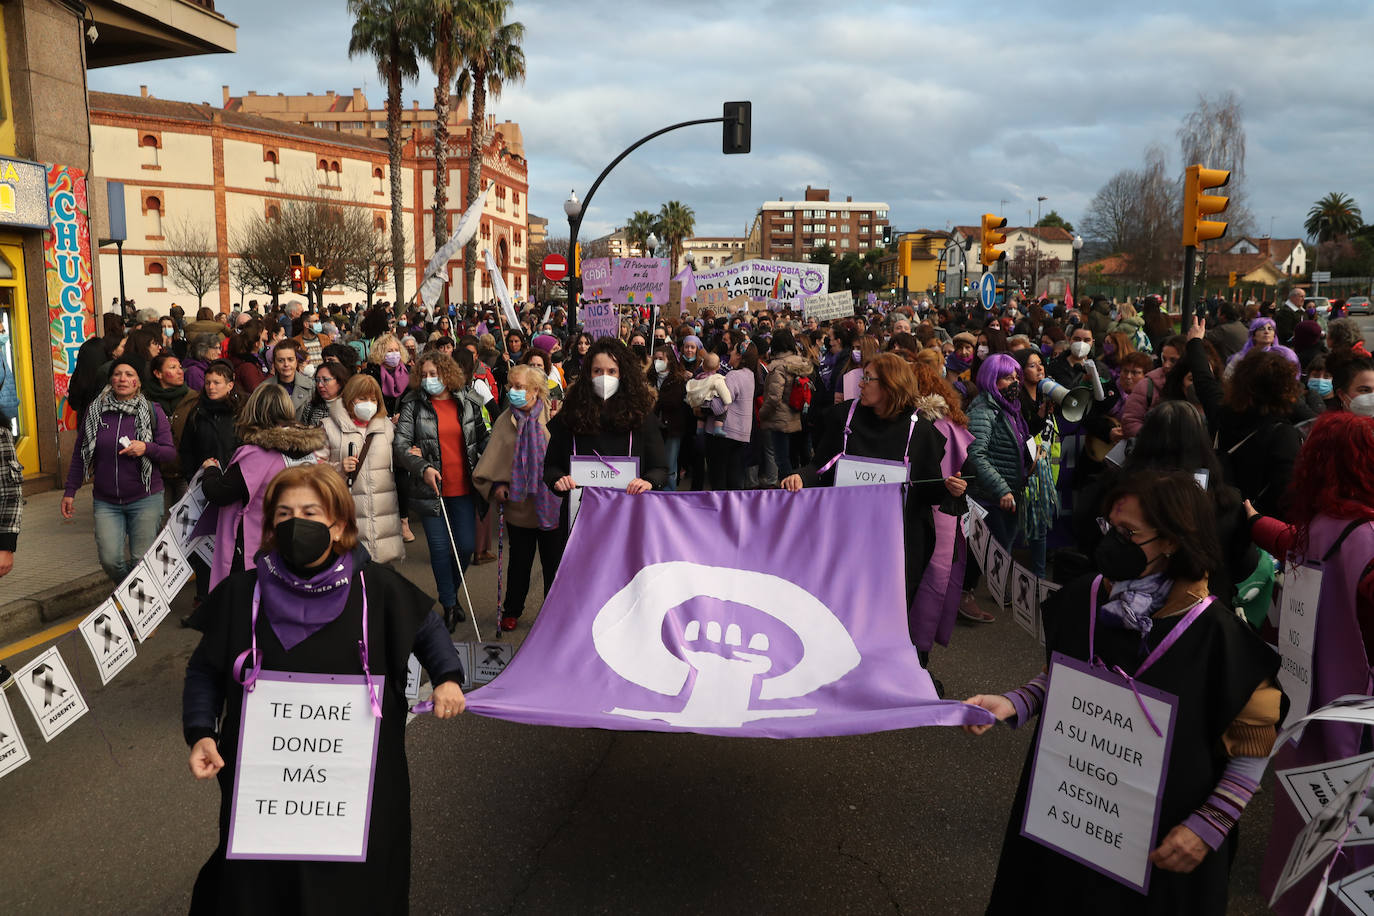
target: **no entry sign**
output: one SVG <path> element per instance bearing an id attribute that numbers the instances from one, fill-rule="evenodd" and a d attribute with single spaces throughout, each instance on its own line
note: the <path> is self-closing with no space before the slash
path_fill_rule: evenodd
<path id="1" fill-rule="evenodd" d="M 550 253 L 545 256 L 542 266 L 542 273 L 548 280 L 556 282 L 564 279 L 568 274 L 568 263 L 566 257 L 556 253 Z"/>

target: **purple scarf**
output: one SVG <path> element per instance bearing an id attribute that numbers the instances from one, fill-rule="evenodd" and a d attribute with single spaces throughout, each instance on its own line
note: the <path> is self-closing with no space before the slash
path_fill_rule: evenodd
<path id="1" fill-rule="evenodd" d="M 261 609 L 284 647 L 288 651 L 338 617 L 343 611 L 350 591 L 349 586 L 354 570 L 354 562 L 351 553 L 331 563 L 313 578 L 305 579 L 288 569 L 278 552 L 272 551 L 257 558 L 258 582 L 261 595 Z"/>
<path id="2" fill-rule="evenodd" d="M 561 503 L 543 481 L 544 461 L 547 448 L 547 432 L 537 419 L 544 408 L 541 400 L 528 413 L 512 408 L 517 427 L 512 466 L 510 500 L 520 502 L 533 496 L 540 530 L 552 530 L 558 526 Z"/>
<path id="3" fill-rule="evenodd" d="M 409 384 L 409 374 L 407 366 L 403 362 L 398 364 L 396 368 L 392 369 L 383 364 L 379 366 L 380 383 L 384 397 L 393 398 L 398 397 L 404 394 Z"/>

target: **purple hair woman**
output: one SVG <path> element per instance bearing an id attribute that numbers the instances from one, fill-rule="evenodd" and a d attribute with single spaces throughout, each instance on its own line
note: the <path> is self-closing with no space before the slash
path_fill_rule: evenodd
<path id="1" fill-rule="evenodd" d="M 1244 347 L 1227 361 L 1227 374 L 1235 364 L 1253 350 L 1277 352 L 1281 354 L 1296 366 L 1300 368 L 1300 361 L 1297 355 L 1292 349 L 1277 342 L 1276 323 L 1272 318 L 1260 317 L 1251 322 L 1249 326 L 1249 337 Z"/>

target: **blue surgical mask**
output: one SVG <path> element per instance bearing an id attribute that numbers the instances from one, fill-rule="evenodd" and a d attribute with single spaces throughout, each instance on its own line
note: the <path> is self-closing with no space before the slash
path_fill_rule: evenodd
<path id="1" fill-rule="evenodd" d="M 317 334 L 321 333 L 323 326 L 321 322 L 313 322 L 311 326 L 312 332 Z"/>
<path id="2" fill-rule="evenodd" d="M 522 408 L 526 406 L 528 401 L 527 391 L 521 389 L 511 389 L 508 394 L 509 402 L 513 407 Z"/>
<path id="3" fill-rule="evenodd" d="M 1329 378 L 1310 378 L 1307 382 L 1308 388 L 1324 398 L 1329 397 L 1333 390 L 1333 380 Z"/>
<path id="4" fill-rule="evenodd" d="M 445 387 L 442 379 L 434 376 L 426 377 L 422 380 L 422 388 L 429 395 L 434 396 L 444 391 Z"/>

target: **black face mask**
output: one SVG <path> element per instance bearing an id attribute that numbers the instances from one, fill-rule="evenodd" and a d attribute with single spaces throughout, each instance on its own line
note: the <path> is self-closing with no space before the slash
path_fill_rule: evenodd
<path id="1" fill-rule="evenodd" d="M 1133 541 L 1117 529 L 1112 527 L 1103 537 L 1095 549 L 1094 557 L 1098 570 L 1105 577 L 1113 582 L 1127 581 L 1142 578 L 1150 562 L 1141 545 Z M 1152 538 L 1148 543 L 1158 538 Z"/>
<path id="2" fill-rule="evenodd" d="M 647 356 L 648 354 L 647 346 L 643 344 L 634 344 L 630 346 L 631 351 L 638 357 L 643 358 Z"/>
<path id="3" fill-rule="evenodd" d="M 1015 382 L 1000 391 L 1001 393 L 1008 402 L 1015 402 L 1019 399 L 1021 386 L 1019 382 Z"/>
<path id="4" fill-rule="evenodd" d="M 298 518 L 291 518 L 278 523 L 274 528 L 276 548 L 288 566 L 298 573 L 318 563 L 334 541 L 329 527 L 320 522 Z"/>
<path id="5" fill-rule="evenodd" d="M 564 362 L 564 354 L 560 351 L 555 351 L 551 356 L 552 362 L 556 365 L 560 364 Z"/>

